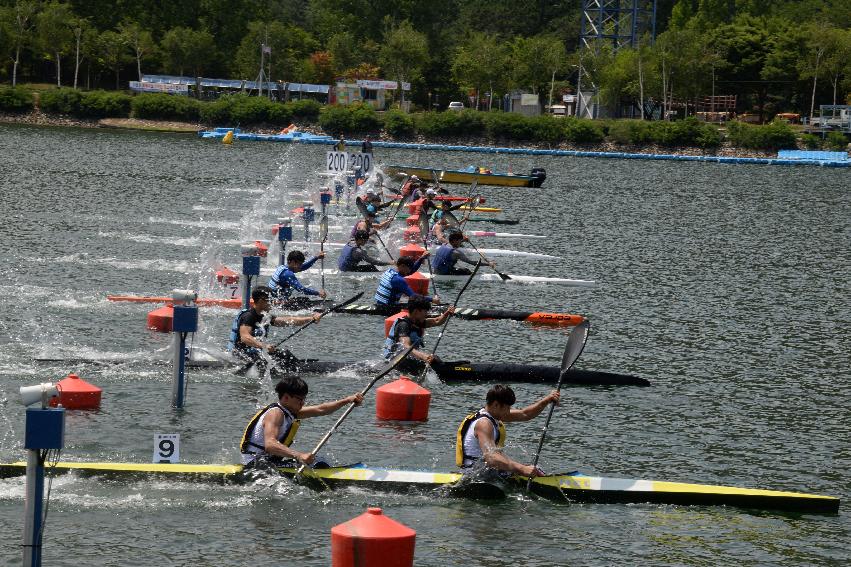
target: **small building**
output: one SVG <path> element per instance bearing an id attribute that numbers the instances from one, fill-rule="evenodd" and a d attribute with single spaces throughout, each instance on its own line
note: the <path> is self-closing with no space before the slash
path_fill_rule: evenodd
<path id="1" fill-rule="evenodd" d="M 312 98 L 322 103 L 328 103 L 330 87 L 326 85 L 319 85 L 282 82 L 263 82 L 196 77 L 161 75 L 142 75 L 142 81 L 130 81 L 130 90 L 137 92 L 164 92 L 172 94 L 184 95 L 207 99 L 215 99 L 224 94 L 244 93 L 249 94 L 262 94 L 270 99 L 283 101 L 306 98 Z"/>
<path id="2" fill-rule="evenodd" d="M 542 111 L 542 107 L 539 99 L 539 95 L 531 93 L 526 93 L 519 91 L 513 91 L 506 95 L 506 111 L 512 112 L 528 116 L 536 116 L 540 115 Z"/>
<path id="3" fill-rule="evenodd" d="M 362 102 L 377 110 L 385 110 L 389 107 L 391 96 L 387 93 L 398 90 L 399 86 L 396 81 L 374 80 L 358 80 L 354 83 L 341 81 L 337 83 L 330 98 L 332 104 L 348 105 L 357 102 Z M 410 91 L 410 83 L 402 82 L 402 91 Z"/>

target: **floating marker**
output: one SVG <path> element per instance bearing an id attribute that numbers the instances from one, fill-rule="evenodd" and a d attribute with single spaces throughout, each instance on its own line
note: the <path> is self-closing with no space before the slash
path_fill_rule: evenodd
<path id="1" fill-rule="evenodd" d="M 376 395 L 376 418 L 380 420 L 411 421 L 427 421 L 431 396 L 430 392 L 426 389 L 413 382 L 406 376 L 402 376 L 398 379 L 378 388 Z"/>
<path id="2" fill-rule="evenodd" d="M 383 515 L 381 508 L 370 507 L 365 514 L 333 527 L 331 533 L 332 567 L 380 566 L 385 567 L 413 567 L 416 532 L 404 525 Z"/>

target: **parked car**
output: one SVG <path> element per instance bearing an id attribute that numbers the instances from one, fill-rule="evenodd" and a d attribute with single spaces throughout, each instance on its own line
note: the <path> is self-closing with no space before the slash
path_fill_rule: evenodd
<path id="1" fill-rule="evenodd" d="M 449 110 L 459 111 L 464 109 L 464 106 L 462 102 L 456 102 L 450 102 L 448 107 L 448 111 Z"/>

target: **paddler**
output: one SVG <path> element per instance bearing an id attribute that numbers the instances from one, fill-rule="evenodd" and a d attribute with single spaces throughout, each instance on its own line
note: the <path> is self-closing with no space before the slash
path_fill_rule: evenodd
<path id="1" fill-rule="evenodd" d="M 523 409 L 511 409 L 516 400 L 515 394 L 510 387 L 503 385 L 496 385 L 488 391 L 484 408 L 464 418 L 458 429 L 456 437 L 456 464 L 464 470 L 465 474 L 472 473 L 479 477 L 493 474 L 504 476 L 515 474 L 527 477 L 543 476 L 544 472 L 530 464 L 525 465 L 508 457 L 502 452 L 506 438 L 504 422 L 513 422 L 528 421 L 539 415 L 550 403 L 558 404 L 561 395 L 558 391 L 554 391 Z"/>
<path id="2" fill-rule="evenodd" d="M 474 266 L 478 261 L 467 256 L 460 248 L 465 239 L 461 231 L 454 229 L 449 229 L 447 238 L 448 242 L 439 246 L 432 263 L 432 267 L 435 274 L 444 275 L 470 275 L 471 271 L 466 268 L 460 268 L 456 267 L 457 262 L 460 261 Z M 495 264 L 491 261 L 490 265 L 495 268 Z"/>
<path id="3" fill-rule="evenodd" d="M 369 233 L 365 230 L 357 230 L 353 239 L 348 242 L 343 249 L 338 260 L 338 267 L 341 272 L 376 272 L 380 270 L 375 266 L 388 266 L 393 265 L 393 262 L 379 260 L 370 256 L 364 247 L 369 240 Z"/>
<path id="4" fill-rule="evenodd" d="M 429 239 L 431 243 L 444 244 L 448 244 L 448 233 L 453 229 L 449 216 L 441 209 L 437 209 L 432 216 L 433 225 L 431 229 Z"/>
<path id="5" fill-rule="evenodd" d="M 436 317 L 427 317 L 432 305 L 430 300 L 423 296 L 412 296 L 407 303 L 408 315 L 396 319 L 390 329 L 384 344 L 383 355 L 388 361 L 399 352 L 403 351 L 412 345 L 414 348 L 408 356 L 428 364 L 441 361 L 436 355 L 420 350 L 424 345 L 423 340 L 426 328 L 442 325 L 455 311 L 454 306 L 450 306 L 445 312 Z"/>
<path id="6" fill-rule="evenodd" d="M 419 268 L 423 260 L 429 253 L 425 252 L 417 261 L 407 256 L 399 256 L 395 262 L 395 268 L 391 267 L 382 274 L 374 297 L 375 307 L 380 312 L 390 314 L 396 313 L 399 309 L 399 301 L 402 295 L 412 297 L 416 295 L 405 279 Z M 439 297 L 435 296 L 434 302 L 439 304 Z M 428 301 L 432 301 L 432 297 L 424 296 Z"/>
<path id="7" fill-rule="evenodd" d="M 360 392 L 347 397 L 313 406 L 304 406 L 309 387 L 304 380 L 297 376 L 289 375 L 280 380 L 274 388 L 278 396 L 278 401 L 267 406 L 255 414 L 248 424 L 243 434 L 240 446 L 242 462 L 246 467 L 262 469 L 283 466 L 294 466 L 296 462 L 310 465 L 315 462 L 316 455 L 308 452 L 300 452 L 290 447 L 300 424 L 300 420 L 332 413 L 349 404 L 360 405 L 363 401 L 363 396 Z"/>
<path id="8" fill-rule="evenodd" d="M 366 230 L 371 235 L 376 234 L 378 230 L 382 230 L 388 226 L 392 221 L 391 217 L 381 222 L 377 222 L 377 209 L 375 205 L 371 204 L 367 204 L 365 207 L 366 214 L 365 218 L 360 220 L 353 226 L 350 237 L 353 238 L 357 230 Z"/>
<path id="9" fill-rule="evenodd" d="M 327 295 L 326 290 L 316 290 L 302 285 L 295 274 L 308 269 L 318 260 L 325 257 L 324 251 L 306 261 L 305 256 L 300 250 L 292 250 L 287 257 L 287 264 L 279 266 L 270 279 L 268 286 L 276 299 L 282 300 L 287 308 L 304 308 L 310 306 L 310 301 L 305 297 L 291 298 L 293 289 L 309 296 L 318 296 L 324 299 Z"/>
<path id="10" fill-rule="evenodd" d="M 317 321 L 322 317 L 318 313 L 310 316 L 296 317 L 272 316 L 270 313 L 272 290 L 265 286 L 259 286 L 252 291 L 253 306 L 248 309 L 243 309 L 235 318 L 232 326 L 228 344 L 228 348 L 235 357 L 246 363 L 255 363 L 261 375 L 265 374 L 266 362 L 262 352 L 266 351 L 275 363 L 285 365 L 293 360 L 293 356 L 285 349 L 280 350 L 270 343 L 265 342 L 270 326 L 304 325 L 312 321 Z"/>

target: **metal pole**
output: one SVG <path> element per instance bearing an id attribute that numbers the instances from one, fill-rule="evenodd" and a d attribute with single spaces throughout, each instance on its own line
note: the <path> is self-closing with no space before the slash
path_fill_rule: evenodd
<path id="1" fill-rule="evenodd" d="M 186 334 L 181 332 L 173 332 L 173 357 L 172 406 L 176 408 L 182 408 L 184 404 L 185 378 L 185 340 Z"/>
<path id="2" fill-rule="evenodd" d="M 23 540 L 23 567 L 41 567 L 41 537 L 44 477 L 44 466 L 38 449 L 28 449 L 27 455 L 26 493 L 25 506 L 25 520 Z"/>

